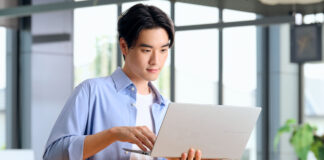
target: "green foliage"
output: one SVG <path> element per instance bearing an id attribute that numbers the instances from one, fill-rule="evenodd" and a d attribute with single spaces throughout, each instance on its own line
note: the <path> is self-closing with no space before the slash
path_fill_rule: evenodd
<path id="1" fill-rule="evenodd" d="M 319 159 L 320 160 L 324 160 L 324 147 L 322 144 L 322 146 L 318 148 L 319 152 L 318 160 Z"/>
<path id="2" fill-rule="evenodd" d="M 274 142 L 274 146 L 275 150 L 279 143 L 280 137 L 283 133 L 291 133 L 290 142 L 290 143 L 293 147 L 298 157 L 302 160 L 306 160 L 309 151 L 312 151 L 317 159 L 320 160 L 324 160 L 324 136 L 320 137 L 316 135 L 315 134 L 315 130 L 316 132 L 317 128 L 312 126 L 307 123 L 301 125 L 297 125 L 295 120 L 294 119 L 290 119 L 286 121 L 286 123 L 281 127 L 280 127 L 275 138 Z"/>
<path id="3" fill-rule="evenodd" d="M 317 159 L 319 158 L 319 148 L 324 144 L 320 141 L 316 141 L 312 144 L 311 149 L 311 150 L 314 154 Z"/>
<path id="4" fill-rule="evenodd" d="M 298 156 L 301 160 L 306 160 L 307 158 L 307 156 L 313 142 L 314 142 L 313 133 L 314 129 L 308 124 L 306 124 L 301 126 L 295 131 L 294 131 L 292 136 L 290 140 L 290 142 L 293 146 Z"/>
<path id="5" fill-rule="evenodd" d="M 4 145 L 0 147 L 0 150 L 4 150 L 5 149 L 5 145 Z"/>
<path id="6" fill-rule="evenodd" d="M 283 133 L 285 133 L 290 132 L 293 127 L 295 127 L 296 121 L 293 119 L 288 119 L 284 125 L 285 126 L 280 127 L 275 137 L 274 144 L 274 149 L 277 150 L 277 147 L 279 143 L 280 137 Z"/>
<path id="7" fill-rule="evenodd" d="M 324 135 L 321 137 L 320 137 L 316 135 L 314 137 L 314 142 L 311 147 L 311 150 L 314 154 L 316 158 L 320 160 L 324 160 Z"/>

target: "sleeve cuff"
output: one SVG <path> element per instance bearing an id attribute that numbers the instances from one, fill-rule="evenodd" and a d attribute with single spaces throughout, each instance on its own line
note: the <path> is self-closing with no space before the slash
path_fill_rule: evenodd
<path id="1" fill-rule="evenodd" d="M 72 136 L 70 140 L 71 143 L 70 144 L 68 150 L 69 159 L 72 160 L 83 160 L 83 153 L 84 141 L 86 136 L 84 135 L 82 136 Z"/>

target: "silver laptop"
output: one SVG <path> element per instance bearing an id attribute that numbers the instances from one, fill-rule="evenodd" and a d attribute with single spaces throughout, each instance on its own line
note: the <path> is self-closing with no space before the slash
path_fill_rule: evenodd
<path id="1" fill-rule="evenodd" d="M 191 104 L 175 103 L 171 103 L 168 109 L 163 121 L 155 143 L 151 152 L 147 152 L 123 148 L 126 151 L 133 152 L 152 156 L 153 157 L 180 157 L 181 153 L 186 152 L 191 148 L 200 149 L 202 152 L 202 158 L 238 159 L 240 159 L 243 153 L 256 122 L 261 111 L 261 107 L 242 107 L 234 106 L 212 105 Z"/>

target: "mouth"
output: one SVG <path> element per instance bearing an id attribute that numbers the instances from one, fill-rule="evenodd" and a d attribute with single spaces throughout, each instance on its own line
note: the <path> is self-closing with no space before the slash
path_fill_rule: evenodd
<path id="1" fill-rule="evenodd" d="M 147 69 L 148 72 L 152 73 L 156 73 L 160 70 L 158 69 Z"/>

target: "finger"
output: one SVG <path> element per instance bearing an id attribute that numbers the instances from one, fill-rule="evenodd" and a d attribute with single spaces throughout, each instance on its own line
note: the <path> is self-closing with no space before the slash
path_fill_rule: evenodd
<path id="1" fill-rule="evenodd" d="M 180 160 L 180 158 L 167 158 L 167 160 Z"/>
<path id="2" fill-rule="evenodd" d="M 187 158 L 187 153 L 182 153 L 181 158 L 181 160 L 186 160 Z"/>
<path id="3" fill-rule="evenodd" d="M 149 139 L 152 144 L 154 144 L 156 139 L 156 135 L 146 126 L 142 126 L 141 129 L 142 133 Z"/>
<path id="4" fill-rule="evenodd" d="M 152 150 L 153 146 L 153 143 L 148 139 L 149 138 L 145 136 L 141 131 L 137 131 L 137 135 L 139 136 L 141 137 L 139 137 L 142 142 L 145 146 L 151 150 Z"/>
<path id="5" fill-rule="evenodd" d="M 148 148 L 151 150 L 152 150 L 153 146 L 153 144 L 147 139 L 149 138 L 144 137 L 146 136 L 142 134 L 142 132 L 135 130 L 134 133 L 135 135 L 142 143 L 143 144 Z"/>
<path id="6" fill-rule="evenodd" d="M 192 148 L 190 148 L 188 152 L 188 160 L 193 160 L 195 155 L 195 150 Z"/>
<path id="7" fill-rule="evenodd" d="M 201 160 L 201 157 L 202 155 L 200 150 L 196 150 L 195 156 L 195 160 Z"/>
<path id="8" fill-rule="evenodd" d="M 146 148 L 138 138 L 134 136 L 133 138 L 132 136 L 132 143 L 136 144 L 141 150 L 146 151 L 148 150 Z"/>

